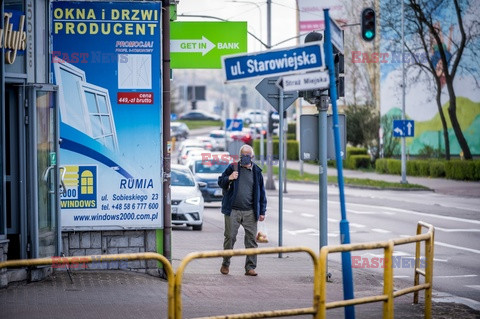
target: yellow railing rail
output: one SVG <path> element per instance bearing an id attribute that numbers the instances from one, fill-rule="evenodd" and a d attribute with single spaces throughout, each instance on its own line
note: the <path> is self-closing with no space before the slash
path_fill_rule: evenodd
<path id="1" fill-rule="evenodd" d="M 314 318 L 318 318 L 318 305 L 320 298 L 320 289 L 319 264 L 317 255 L 310 248 L 304 247 L 274 247 L 270 248 L 256 248 L 229 250 L 224 250 L 200 252 L 189 253 L 181 262 L 177 270 L 175 277 L 175 314 L 177 319 L 182 319 L 182 304 L 181 289 L 183 274 L 187 265 L 194 259 L 232 256 L 251 255 L 299 252 L 307 252 L 311 257 L 313 262 L 314 268 L 313 297 L 313 306 L 309 308 L 301 308 L 281 310 L 236 314 L 212 317 L 203 317 L 207 318 L 267 318 L 285 316 L 293 316 L 307 314 L 314 315 Z"/>
<path id="2" fill-rule="evenodd" d="M 388 241 L 330 246 L 321 247 L 319 258 L 309 247 L 273 247 L 263 248 L 207 251 L 190 253 L 183 259 L 175 273 L 171 264 L 166 257 L 157 253 L 114 254 L 108 255 L 41 258 L 37 259 L 15 260 L 0 262 L 0 268 L 51 265 L 77 265 L 81 263 L 142 260 L 156 260 L 162 263 L 166 272 L 168 284 L 168 319 L 182 319 L 182 300 L 181 291 L 183 274 L 187 265 L 195 259 L 233 256 L 301 252 L 305 252 L 311 256 L 314 268 L 313 281 L 313 307 L 247 313 L 208 317 L 204 318 L 265 318 L 311 314 L 315 318 L 326 318 L 326 309 L 383 301 L 383 318 L 394 318 L 394 298 L 409 293 L 414 293 L 414 303 L 418 303 L 418 294 L 419 290 L 425 290 L 425 318 L 431 318 L 434 242 L 434 227 L 428 223 L 418 222 L 416 235 L 405 238 L 392 239 Z M 368 250 L 373 249 L 384 249 L 384 281 L 383 294 L 379 295 L 332 302 L 327 303 L 327 264 L 328 254 L 349 251 Z M 394 246 L 407 244 L 416 243 L 415 250 L 414 286 L 393 292 L 393 254 Z M 425 271 L 420 269 L 421 242 L 425 240 Z M 425 282 L 420 285 L 420 275 L 424 276 Z M 423 228 L 429 229 L 426 233 L 422 233 Z"/>
<path id="3" fill-rule="evenodd" d="M 168 319 L 174 319 L 174 279 L 175 275 L 172 266 L 166 257 L 157 253 L 149 252 L 143 253 L 121 254 L 115 254 L 91 256 L 59 257 L 53 257 L 33 259 L 15 260 L 0 262 L 0 269 L 4 268 L 25 267 L 30 266 L 53 265 L 76 265 L 86 263 L 99 262 L 122 261 L 145 260 L 156 260 L 162 263 L 166 272 L 168 284 L 167 296 L 168 300 Z"/>
<path id="4" fill-rule="evenodd" d="M 394 318 L 394 298 L 409 293 L 414 293 L 414 303 L 418 303 L 418 291 L 425 289 L 425 318 L 431 318 L 433 268 L 434 228 L 432 225 L 419 221 L 417 227 L 417 235 L 404 238 L 394 239 L 382 242 L 377 242 L 328 246 L 322 247 L 320 253 L 320 293 L 319 314 L 320 318 L 326 318 L 326 310 L 328 309 L 381 301 L 383 302 L 383 318 Z M 372 296 L 332 302 L 326 303 L 326 297 L 327 294 L 326 285 L 327 258 L 329 253 L 363 250 L 379 249 L 384 248 L 384 286 L 383 295 Z M 395 292 L 393 290 L 393 251 L 395 245 L 409 244 L 410 243 L 416 243 L 415 262 L 414 286 L 409 287 Z M 420 242 L 425 240 L 425 273 L 420 268 Z M 419 284 L 419 274 L 425 275 L 425 284 Z M 421 233 L 422 227 L 427 228 L 428 232 L 423 234 Z"/>

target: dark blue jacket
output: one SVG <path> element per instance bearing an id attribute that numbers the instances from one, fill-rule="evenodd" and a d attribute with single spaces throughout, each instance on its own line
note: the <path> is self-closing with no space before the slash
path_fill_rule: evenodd
<path id="1" fill-rule="evenodd" d="M 238 191 L 238 178 L 232 181 L 228 180 L 234 169 L 233 165 L 240 165 L 236 163 L 229 165 L 218 179 L 218 184 L 224 191 L 224 195 L 222 201 L 222 206 L 221 210 L 223 214 L 230 215 L 232 210 L 232 205 L 236 197 Z M 256 219 L 258 220 L 260 215 L 265 215 L 267 202 L 262 171 L 255 163 L 252 163 L 253 175 L 253 185 L 254 189 L 253 194 L 253 202 L 254 206 L 253 209 L 256 215 Z"/>

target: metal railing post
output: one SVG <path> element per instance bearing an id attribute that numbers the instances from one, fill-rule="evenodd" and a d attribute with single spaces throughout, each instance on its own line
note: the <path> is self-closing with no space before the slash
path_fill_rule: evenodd
<path id="1" fill-rule="evenodd" d="M 388 244 L 384 249 L 384 259 L 385 257 L 384 266 L 385 266 L 384 271 L 384 288 L 383 293 L 387 296 L 387 300 L 383 302 L 383 319 L 393 319 L 394 309 L 393 283 L 393 258 L 394 242 L 389 239 Z"/>

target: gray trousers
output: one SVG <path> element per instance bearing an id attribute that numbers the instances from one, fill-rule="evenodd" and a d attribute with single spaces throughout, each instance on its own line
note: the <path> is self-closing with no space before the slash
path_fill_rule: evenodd
<path id="1" fill-rule="evenodd" d="M 233 249 L 240 225 L 242 225 L 245 233 L 244 240 L 245 248 L 257 248 L 258 246 L 256 241 L 257 227 L 257 222 L 255 214 L 253 210 L 247 211 L 232 210 L 231 215 L 224 215 L 225 226 L 224 237 L 224 250 Z M 257 255 L 246 256 L 245 267 L 246 271 L 256 268 L 257 260 Z M 222 265 L 229 266 L 231 257 L 224 257 Z"/>

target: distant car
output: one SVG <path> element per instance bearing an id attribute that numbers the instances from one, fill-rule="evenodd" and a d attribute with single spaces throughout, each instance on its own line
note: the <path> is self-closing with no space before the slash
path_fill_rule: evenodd
<path id="1" fill-rule="evenodd" d="M 266 138 L 267 132 L 267 124 L 262 125 L 261 123 L 253 123 L 255 124 L 251 124 L 248 128 L 250 134 L 258 139 L 261 138 L 261 134 L 263 134 L 264 138 Z"/>
<path id="2" fill-rule="evenodd" d="M 201 141 L 193 139 L 190 140 L 186 140 L 181 143 L 178 149 L 178 154 L 177 163 L 179 164 L 183 163 L 181 162 L 181 158 L 186 158 L 185 154 L 187 150 L 188 149 L 193 148 L 202 149 L 204 148 L 204 144 Z"/>
<path id="3" fill-rule="evenodd" d="M 180 225 L 191 226 L 193 230 L 202 230 L 203 222 L 204 200 L 199 186 L 205 186 L 204 183 L 197 183 L 191 171 L 186 166 L 174 164 L 171 167 L 171 210 L 172 216 L 171 221 L 173 225 Z"/>
<path id="4" fill-rule="evenodd" d="M 268 123 L 268 118 L 269 114 L 267 111 L 263 110 L 252 109 L 248 109 L 238 114 L 238 118 L 239 118 L 243 119 L 244 123 L 248 125 L 252 123 Z"/>
<path id="5" fill-rule="evenodd" d="M 197 181 L 205 183 L 206 185 L 200 188 L 204 201 L 209 202 L 221 201 L 223 197 L 223 192 L 218 183 L 218 178 L 225 170 L 229 164 L 233 162 L 233 159 L 228 152 L 212 152 L 209 157 L 204 154 L 201 156 L 193 156 L 187 161 L 186 165 L 193 173 Z"/>
<path id="6" fill-rule="evenodd" d="M 241 141 L 246 144 L 251 145 L 252 145 L 253 139 L 253 138 L 248 129 L 245 131 L 232 131 L 230 134 L 230 138 L 234 141 Z"/>
<path id="7" fill-rule="evenodd" d="M 179 119 L 184 120 L 204 120 L 219 121 L 221 120 L 220 116 L 206 112 L 198 110 L 193 110 L 195 111 L 191 111 L 181 114 L 179 118 Z"/>
<path id="8" fill-rule="evenodd" d="M 215 151 L 219 150 L 219 145 L 217 141 L 213 138 L 208 136 L 197 136 L 196 139 L 201 141 L 204 145 L 204 147 L 206 150 Z"/>
<path id="9" fill-rule="evenodd" d="M 172 138 L 175 137 L 177 141 L 178 140 L 183 139 L 187 139 L 190 133 L 190 132 L 187 125 L 185 123 L 177 122 L 171 122 L 170 124 L 171 132 L 171 136 Z"/>
<path id="10" fill-rule="evenodd" d="M 223 151 L 226 150 L 226 138 L 229 140 L 231 140 L 229 136 L 226 137 L 226 134 L 224 130 L 212 130 L 208 136 L 216 140 L 218 144 L 218 149 L 219 151 Z"/>

